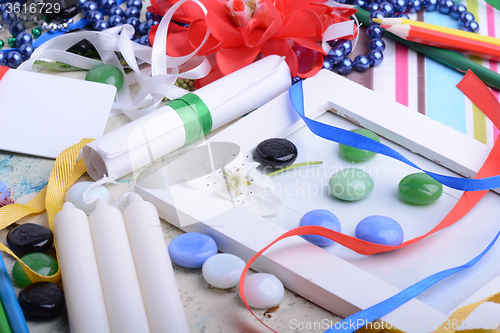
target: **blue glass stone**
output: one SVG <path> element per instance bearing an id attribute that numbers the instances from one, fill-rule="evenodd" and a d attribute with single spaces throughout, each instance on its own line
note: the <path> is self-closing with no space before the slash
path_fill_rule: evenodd
<path id="1" fill-rule="evenodd" d="M 25 31 L 25 27 L 24 23 L 20 20 L 12 20 L 9 24 L 9 30 L 13 37 L 17 36 L 20 33 L 24 31 Z"/>
<path id="2" fill-rule="evenodd" d="M 147 28 L 147 22 L 141 22 L 137 30 L 139 34 L 144 35 L 146 35 L 147 34 L 149 30 Z M 131 8 L 133 8 L 132 6 Z"/>
<path id="3" fill-rule="evenodd" d="M 83 11 L 85 15 L 90 12 L 99 9 L 97 4 L 95 2 L 91 1 L 86 1 L 82 6 L 82 11 Z"/>
<path id="4" fill-rule="evenodd" d="M 2 14 L 2 19 L 5 24 L 9 24 L 12 21 L 16 19 L 16 17 L 15 13 L 11 12 L 3 11 Z"/>
<path id="5" fill-rule="evenodd" d="M 367 35 L 369 39 L 376 38 L 382 38 L 384 34 L 384 30 L 378 25 L 371 25 L 366 31 Z"/>
<path id="6" fill-rule="evenodd" d="M 324 68 L 331 71 L 335 65 L 333 60 L 332 59 L 328 57 L 324 57 L 323 65 L 323 69 Z"/>
<path id="7" fill-rule="evenodd" d="M 438 7 L 438 0 L 424 0 L 423 3 L 424 7 L 426 11 L 435 11 Z"/>
<path id="8" fill-rule="evenodd" d="M 79 0 L 79 5 L 81 9 L 82 7 L 86 2 L 91 1 L 89 0 Z"/>
<path id="9" fill-rule="evenodd" d="M 377 66 L 381 64 L 383 60 L 383 53 L 380 51 L 376 50 L 372 50 L 368 52 L 367 57 L 369 58 L 371 66 Z"/>
<path id="10" fill-rule="evenodd" d="M 454 4 L 451 9 L 451 15 L 456 19 L 458 19 L 460 15 L 460 13 L 467 11 L 467 9 L 465 5 L 458 3 L 456 4 Z"/>
<path id="11" fill-rule="evenodd" d="M 366 8 L 368 4 L 366 0 L 354 0 L 353 3 L 354 6 L 357 6 L 361 8 L 366 9 Z"/>
<path id="12" fill-rule="evenodd" d="M 394 0 L 394 2 L 393 4 L 395 12 L 404 12 L 406 10 L 407 4 L 406 0 Z"/>
<path id="13" fill-rule="evenodd" d="M 139 18 L 140 16 L 140 10 L 138 8 L 134 7 L 130 7 L 126 9 L 124 13 L 125 18 L 134 17 Z"/>
<path id="14" fill-rule="evenodd" d="M 409 18 L 409 16 L 405 13 L 399 13 L 395 16 L 398 18 L 410 19 Z"/>
<path id="15" fill-rule="evenodd" d="M 373 0 L 370 2 L 375 2 L 379 4 L 383 2 L 385 0 Z"/>
<path id="16" fill-rule="evenodd" d="M 398 246 L 404 241 L 404 232 L 400 225 L 394 220 L 385 216 L 374 215 L 365 218 L 358 223 L 355 232 L 356 237 L 369 242 L 383 245 L 394 246 Z"/>
<path id="17" fill-rule="evenodd" d="M 449 14 L 454 4 L 453 0 L 440 0 L 439 2 L 438 11 L 444 14 Z"/>
<path id="18" fill-rule="evenodd" d="M 214 239 L 207 235 L 199 233 L 192 232 L 190 233 L 186 233 L 176 237 L 169 244 L 168 249 L 171 259 L 180 266 L 187 268 L 201 268 L 206 260 L 216 254 L 217 254 L 218 249 Z"/>
<path id="19" fill-rule="evenodd" d="M 151 46 L 149 42 L 148 36 L 146 35 L 142 36 L 139 40 L 139 44 L 147 46 Z"/>
<path id="20" fill-rule="evenodd" d="M 128 24 L 132 25 L 135 28 L 133 29 L 137 29 L 140 24 L 141 23 L 139 19 L 135 17 L 130 17 L 125 20 L 125 23 Z"/>
<path id="21" fill-rule="evenodd" d="M 352 49 L 352 43 L 350 40 L 344 39 L 339 39 L 335 42 L 334 46 L 336 46 L 340 48 L 345 56 L 346 56 L 351 53 Z"/>
<path id="22" fill-rule="evenodd" d="M 0 200 L 5 200 L 6 198 L 10 193 L 10 191 L 8 187 L 1 181 L 0 182 Z M 1 52 L 0 52 L 0 57 L 5 53 Z M 4 62 L 0 61 L 0 64 Z"/>
<path id="23" fill-rule="evenodd" d="M 108 22 L 111 27 L 114 27 L 119 25 L 124 24 L 124 20 L 122 16 L 116 15 L 114 15 L 109 17 Z"/>
<path id="24" fill-rule="evenodd" d="M 114 6 L 117 6 L 117 0 L 101 0 L 100 2 L 101 8 L 106 9 L 106 10 L 109 9 Z"/>
<path id="25" fill-rule="evenodd" d="M 459 16 L 459 21 L 463 23 L 464 25 L 467 21 L 471 21 L 475 20 L 475 19 L 474 15 L 471 12 L 467 11 L 463 11 L 465 12 L 461 12 Z"/>
<path id="26" fill-rule="evenodd" d="M 33 40 L 33 38 L 31 34 L 27 32 L 20 32 L 16 37 L 16 42 L 18 46 L 20 46 L 26 44 L 32 44 Z"/>
<path id="27" fill-rule="evenodd" d="M 305 214 L 301 219 L 299 223 L 299 227 L 306 226 L 319 226 L 324 227 L 341 233 L 341 225 L 339 220 L 336 215 L 327 210 L 319 209 L 317 210 L 313 210 Z M 334 241 L 328 238 L 322 236 L 316 235 L 303 235 L 302 237 L 309 242 L 318 246 L 326 246 L 330 245 L 334 243 Z"/>
<path id="28" fill-rule="evenodd" d="M 334 47 L 328 52 L 327 56 L 334 64 L 338 64 L 344 58 L 344 54 L 340 47 Z"/>
<path id="29" fill-rule="evenodd" d="M 97 31 L 101 31 L 105 30 L 109 28 L 109 25 L 107 21 L 103 20 L 97 20 L 93 25 L 93 30 Z"/>
<path id="30" fill-rule="evenodd" d="M 380 9 L 384 14 L 387 17 L 391 17 L 394 15 L 395 11 L 394 6 L 390 3 L 385 1 L 380 4 Z"/>
<path id="31" fill-rule="evenodd" d="M 124 12 L 122 8 L 118 6 L 114 6 L 110 8 L 108 12 L 110 16 L 119 16 L 123 17 L 124 16 Z"/>
<path id="32" fill-rule="evenodd" d="M 6 60 L 6 56 L 4 52 L 0 51 L 0 65 L 5 65 Z"/>
<path id="33" fill-rule="evenodd" d="M 34 51 L 34 47 L 30 44 L 24 44 L 19 47 L 19 52 L 20 52 L 23 59 L 23 60 L 27 60 L 30 58 Z"/>
<path id="34" fill-rule="evenodd" d="M 140 10 L 140 8 L 141 10 L 143 5 L 141 0 L 128 0 L 126 5 L 127 5 L 128 9 L 130 7 L 135 7 Z"/>
<path id="35" fill-rule="evenodd" d="M 155 18 L 153 18 L 146 21 L 146 27 L 148 31 L 155 25 L 157 25 L 161 22 Z"/>
<path id="36" fill-rule="evenodd" d="M 92 10 L 94 11 L 90 11 L 86 16 L 87 20 L 91 22 L 92 23 L 94 23 L 100 20 L 103 20 L 104 18 L 104 16 L 100 11 L 96 10 Z"/>
<path id="37" fill-rule="evenodd" d="M 371 50 L 378 50 L 382 52 L 385 50 L 385 42 L 380 38 L 374 38 L 370 40 L 368 44 L 368 48 Z"/>
<path id="38" fill-rule="evenodd" d="M 385 18 L 383 12 L 379 11 L 374 11 L 376 12 L 371 13 L 369 18 L 370 20 L 370 24 L 373 25 L 379 25 L 379 23 L 373 22 L 373 18 L 376 18 L 381 19 Z"/>
<path id="39" fill-rule="evenodd" d="M 368 58 L 366 56 L 362 55 L 358 55 L 354 60 L 353 62 L 353 66 L 357 71 L 362 72 L 366 71 L 370 66 L 370 62 Z"/>
<path id="40" fill-rule="evenodd" d="M 465 28 L 472 32 L 477 33 L 479 30 L 479 25 L 476 21 L 472 20 L 473 21 L 469 21 L 465 22 L 464 27 Z"/>
<path id="41" fill-rule="evenodd" d="M 373 13 L 374 12 L 380 10 L 380 5 L 378 3 L 374 2 L 367 4 L 367 10 Z"/>
<path id="42" fill-rule="evenodd" d="M 22 64 L 23 60 L 21 53 L 18 51 L 11 51 L 7 54 L 6 59 L 6 65 L 10 67 L 11 68 L 15 69 Z"/>
<path id="43" fill-rule="evenodd" d="M 422 8 L 422 2 L 419 0 L 408 0 L 407 5 L 407 12 L 411 13 L 415 13 L 421 10 Z"/>
<path id="44" fill-rule="evenodd" d="M 154 17 L 154 14 L 148 11 L 146 11 L 145 16 L 146 20 L 148 20 Z"/>
<path id="45" fill-rule="evenodd" d="M 352 71 L 353 65 L 352 61 L 348 57 L 344 57 L 340 63 L 336 65 L 336 68 L 339 74 L 343 75 L 347 75 L 348 74 Z"/>

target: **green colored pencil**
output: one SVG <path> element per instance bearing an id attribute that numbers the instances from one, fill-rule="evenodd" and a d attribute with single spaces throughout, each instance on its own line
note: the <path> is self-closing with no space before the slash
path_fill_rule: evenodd
<path id="1" fill-rule="evenodd" d="M 477 76 L 487 85 L 500 91 L 500 74 L 489 69 L 453 51 L 448 50 L 411 42 L 403 39 L 387 31 L 384 31 L 384 35 L 397 42 L 402 44 L 415 51 L 421 53 L 430 58 L 442 64 L 465 74 L 466 71 L 470 69 Z M 369 26 L 370 24 L 369 17 L 371 13 L 356 6 L 358 11 L 355 15 L 362 24 Z"/>
<path id="2" fill-rule="evenodd" d="M 0 302 L 0 333 L 12 333 L 12 331 L 8 322 L 8 320 L 3 307 L 2 302 Z"/>

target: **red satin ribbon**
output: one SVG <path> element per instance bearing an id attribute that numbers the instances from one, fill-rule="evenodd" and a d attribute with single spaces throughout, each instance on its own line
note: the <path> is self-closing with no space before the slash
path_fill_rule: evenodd
<path id="1" fill-rule="evenodd" d="M 481 199 L 488 191 L 474 191 L 464 192 L 456 204 L 442 221 L 435 227 L 427 233 L 418 237 L 404 242 L 399 246 L 388 246 L 372 243 L 322 227 L 314 226 L 306 226 L 293 229 L 285 233 L 264 248 L 251 258 L 245 267 L 240 278 L 239 289 L 240 296 L 247 309 L 265 326 L 274 332 L 276 332 L 264 323 L 253 313 L 248 304 L 244 292 L 244 281 L 248 270 L 254 261 L 265 251 L 274 244 L 283 239 L 294 236 L 314 234 L 326 237 L 360 254 L 369 255 L 391 251 L 406 247 L 419 241 L 455 223 L 467 214 Z M 469 70 L 457 86 L 475 105 L 479 107 L 486 116 L 492 121 L 494 125 L 500 128 L 500 105 L 498 101 L 486 86 L 473 72 Z M 500 144 L 498 139 L 494 145 L 488 157 L 475 177 L 476 178 L 483 178 L 500 175 Z"/>
<path id="2" fill-rule="evenodd" d="M 6 66 L 0 66 L 0 81 L 4 75 L 10 68 Z"/>

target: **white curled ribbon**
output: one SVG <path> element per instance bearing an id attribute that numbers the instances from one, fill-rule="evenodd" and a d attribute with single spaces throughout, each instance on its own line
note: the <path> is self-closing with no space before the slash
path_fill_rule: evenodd
<path id="1" fill-rule="evenodd" d="M 322 46 L 323 50 L 327 53 L 331 50 L 331 46 L 326 42 L 333 40 L 341 38 L 347 36 L 351 36 L 358 30 L 360 25 L 358 22 L 357 18 L 353 16 L 354 20 L 346 21 L 337 23 L 330 25 L 324 33 L 322 37 Z M 323 4 L 333 7 L 342 7 L 353 8 L 356 6 L 344 5 L 339 3 L 333 0 L 329 0 Z M 352 49 L 356 47 L 359 35 L 359 33 L 355 38 Z M 356 22 L 356 24 L 353 23 Z"/>
<path id="2" fill-rule="evenodd" d="M 156 109 L 165 96 L 170 99 L 178 98 L 189 92 L 174 85 L 178 78 L 187 79 L 199 79 L 210 73 L 211 67 L 206 57 L 196 55 L 206 42 L 210 34 L 208 29 L 202 43 L 191 53 L 185 56 L 171 57 L 166 54 L 167 30 L 174 13 L 185 1 L 194 1 L 206 15 L 208 11 L 203 4 L 197 0 L 181 0 L 172 6 L 165 14 L 159 24 L 152 47 L 141 45 L 130 40 L 135 31 L 133 27 L 127 24 L 102 31 L 80 31 L 62 35 L 49 40 L 38 47 L 30 58 L 18 67 L 19 70 L 30 71 L 36 60 L 44 60 L 57 61 L 88 70 L 102 63 L 113 65 L 119 69 L 124 75 L 124 83 L 122 87 L 117 93 L 112 109 L 112 114 L 124 113 L 133 120 L 138 118 Z M 86 38 L 96 49 L 102 61 L 88 58 L 64 51 Z M 119 52 L 133 72 L 126 75 L 118 57 L 115 52 Z M 131 98 L 130 86 L 137 82 L 141 89 Z"/>

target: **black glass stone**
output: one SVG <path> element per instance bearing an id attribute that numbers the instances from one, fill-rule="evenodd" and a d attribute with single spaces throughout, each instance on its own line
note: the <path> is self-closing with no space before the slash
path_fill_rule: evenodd
<path id="1" fill-rule="evenodd" d="M 93 44 L 88 41 L 87 39 L 83 39 L 75 44 L 71 47 L 67 49 L 67 53 L 68 52 L 85 56 L 90 52 L 97 52 Z M 71 33 L 81 31 L 89 31 L 85 29 L 74 29 L 67 32 L 65 33 Z"/>
<path id="2" fill-rule="evenodd" d="M 36 282 L 38 283 L 33 283 L 21 289 L 18 295 L 18 300 L 21 307 L 26 314 L 39 318 L 49 318 L 55 316 L 60 313 L 65 303 L 63 290 L 55 284 L 48 282 Z"/>
<path id="3" fill-rule="evenodd" d="M 41 225 L 30 223 L 25 223 L 9 231 L 7 235 L 7 244 L 18 256 L 36 252 L 43 252 L 49 250 L 53 243 L 53 233 L 47 228 Z"/>
<path id="4" fill-rule="evenodd" d="M 288 140 L 281 138 L 274 138 L 263 141 L 256 148 L 254 158 L 255 160 L 263 165 L 267 166 L 271 166 L 275 168 L 280 168 L 288 166 L 292 164 L 296 160 L 298 152 L 296 147 L 293 143 Z"/>
<path id="5" fill-rule="evenodd" d="M 79 13 L 80 8 L 80 4 L 79 0 L 44 0 L 45 5 L 43 7 L 42 12 L 43 16 L 50 20 L 57 19 L 55 20 L 67 19 L 71 18 L 75 16 Z"/>

